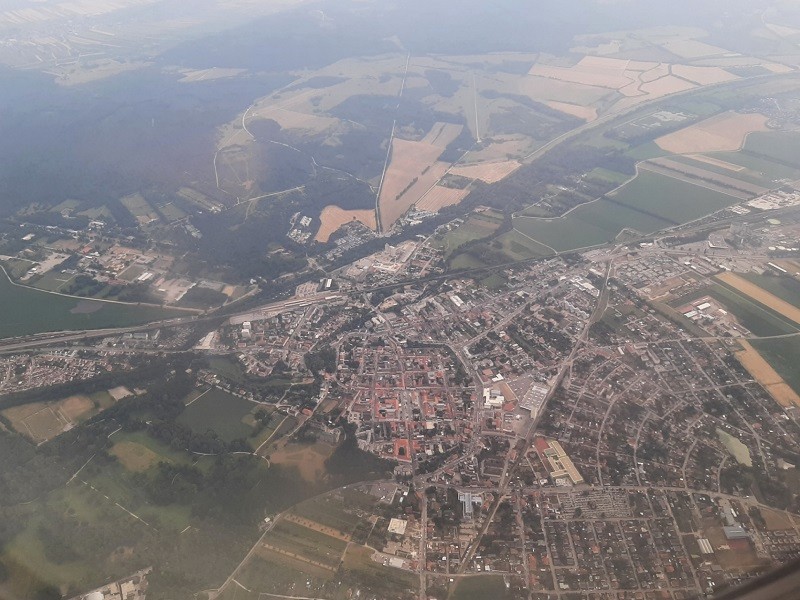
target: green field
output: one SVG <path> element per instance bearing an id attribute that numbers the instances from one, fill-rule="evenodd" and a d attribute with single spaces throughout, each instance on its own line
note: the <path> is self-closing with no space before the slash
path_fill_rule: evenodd
<path id="1" fill-rule="evenodd" d="M 461 225 L 455 229 L 446 233 L 440 238 L 437 236 L 435 243 L 446 252 L 447 256 L 451 255 L 457 248 L 464 244 L 473 240 L 484 238 L 489 236 L 500 226 L 501 221 L 485 215 L 478 214 L 472 215 Z"/>
<path id="2" fill-rule="evenodd" d="M 800 309 L 800 282 L 792 277 L 785 276 L 761 275 L 753 273 L 745 273 L 740 276 L 757 285 L 766 291 Z"/>
<path id="3" fill-rule="evenodd" d="M 693 159 L 691 157 L 679 155 L 674 155 L 669 158 L 674 161 L 710 172 L 725 176 L 730 177 L 746 182 L 770 188 L 774 187 L 774 179 L 755 171 L 746 168 L 740 171 L 734 171 L 728 168 Z"/>
<path id="4" fill-rule="evenodd" d="M 142 220 L 145 224 L 151 220 L 158 220 L 158 215 L 146 199 L 139 193 L 135 193 L 120 199 L 120 203 L 135 217 Z"/>
<path id="5" fill-rule="evenodd" d="M 797 179 L 800 175 L 800 171 L 792 167 L 783 165 L 745 152 L 721 152 L 717 153 L 709 153 L 709 156 L 734 164 L 744 167 L 763 176 L 773 180 L 784 179 Z"/>
<path id="6" fill-rule="evenodd" d="M 154 307 L 120 304 L 51 294 L 23 286 L 12 284 L 3 271 L 0 275 L 0 304 L 3 308 L 3 317 L 0 321 L 0 338 L 14 337 L 52 331 L 77 330 L 130 326 L 183 315 L 185 312 Z"/>
<path id="7" fill-rule="evenodd" d="M 255 404 L 216 388 L 212 388 L 190 404 L 178 418 L 178 422 L 198 433 L 204 433 L 210 429 L 217 433 L 221 439 L 228 442 L 240 438 L 247 438 L 253 429 L 242 420 L 253 411 Z"/>
<path id="8" fill-rule="evenodd" d="M 643 171 L 632 181 L 612 195 L 613 200 L 620 203 L 648 213 L 663 220 L 677 224 L 693 220 L 715 211 L 740 202 L 740 199 L 680 180 L 650 172 Z"/>
<path id="9" fill-rule="evenodd" d="M 282 519 L 270 532 L 265 541 L 272 546 L 307 559 L 337 568 L 347 546 L 347 542 Z"/>
<path id="10" fill-rule="evenodd" d="M 459 579 L 455 585 L 453 591 L 449 597 L 453 600 L 482 600 L 490 598 L 493 600 L 501 600 L 512 597 L 506 587 L 503 576 L 498 575 L 479 575 Z"/>
<path id="11" fill-rule="evenodd" d="M 752 346 L 761 353 L 762 357 L 778 372 L 787 384 L 800 395 L 800 363 L 797 359 L 800 354 L 800 336 L 786 338 L 758 340 L 751 340 Z"/>
<path id="12" fill-rule="evenodd" d="M 354 529 L 361 519 L 359 516 L 347 510 L 349 507 L 352 511 L 352 506 L 346 507 L 342 501 L 329 495 L 310 499 L 293 507 L 292 512 L 300 516 L 349 534 Z M 366 497 L 371 500 L 374 505 L 374 498 Z M 369 504 L 364 508 L 369 508 L 373 504 Z"/>
<path id="13" fill-rule="evenodd" d="M 750 152 L 769 159 L 773 159 L 778 163 L 791 165 L 800 168 L 800 134 L 789 132 L 754 132 L 748 136 L 744 148 L 746 152 Z"/>
<path id="14" fill-rule="evenodd" d="M 752 300 L 732 288 L 721 283 L 711 286 L 709 293 L 725 305 L 737 318 L 739 322 L 757 336 L 773 336 L 799 332 L 795 325 L 768 308 Z"/>
<path id="15" fill-rule="evenodd" d="M 695 219 L 738 202 L 736 198 L 701 187 L 650 172 L 642 172 L 639 176 L 610 197 L 579 206 L 564 217 L 556 219 L 535 219 L 519 217 L 514 219 L 515 229 L 560 252 L 593 246 L 613 241 L 623 228 L 627 228 L 646 234 Z"/>
<path id="16" fill-rule="evenodd" d="M 613 240 L 623 228 L 630 228 L 645 233 L 653 232 L 671 225 L 671 223 L 625 206 L 602 199 L 578 207 L 565 217 L 556 219 L 540 219 L 514 218 L 515 229 L 560 252 L 602 244 Z"/>

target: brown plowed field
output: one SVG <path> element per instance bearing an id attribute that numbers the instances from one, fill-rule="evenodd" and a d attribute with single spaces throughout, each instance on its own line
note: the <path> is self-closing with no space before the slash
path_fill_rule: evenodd
<path id="1" fill-rule="evenodd" d="M 324 243 L 328 241 L 331 235 L 343 225 L 357 219 L 372 230 L 376 230 L 376 222 L 374 210 L 346 210 L 334 205 L 328 205 L 323 210 L 320 216 L 321 226 L 314 239 Z"/>

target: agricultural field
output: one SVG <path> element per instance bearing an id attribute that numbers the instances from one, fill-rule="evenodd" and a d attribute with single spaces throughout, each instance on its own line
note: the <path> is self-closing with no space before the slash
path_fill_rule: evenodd
<path id="1" fill-rule="evenodd" d="M 624 230 L 647 234 L 681 223 L 695 219 L 740 201 L 733 196 L 675 178 L 642 169 L 636 178 L 606 197 L 580 205 L 559 218 L 543 218 L 521 215 L 514 218 L 514 228 L 555 251 L 565 251 L 597 245 L 613 240 Z"/>
<path id="2" fill-rule="evenodd" d="M 170 202 L 158 207 L 158 211 L 167 222 L 171 222 L 183 219 L 187 217 L 187 213 L 173 202 Z"/>
<path id="3" fill-rule="evenodd" d="M 307 444 L 292 444 L 284 442 L 275 450 L 270 450 L 269 457 L 270 463 L 296 469 L 302 478 L 311 483 L 321 481 L 325 475 L 325 461 L 336 448 L 330 445 L 321 443 Z"/>
<path id="4" fill-rule="evenodd" d="M 501 244 L 502 251 L 513 260 L 523 260 L 540 256 L 545 256 L 552 253 L 552 250 L 538 242 L 533 240 L 518 230 L 514 229 L 501 235 L 497 239 Z"/>
<path id="5" fill-rule="evenodd" d="M 447 187 L 440 185 L 435 185 L 426 192 L 416 205 L 416 209 L 432 212 L 437 212 L 442 208 L 453 205 L 459 204 L 469 193 L 469 189 L 459 189 Z"/>
<path id="6" fill-rule="evenodd" d="M 419 577 L 414 573 L 382 565 L 371 558 L 374 551 L 368 547 L 355 545 L 350 545 L 344 557 L 342 568 L 358 581 L 362 583 L 380 595 L 381 589 L 387 592 L 410 589 L 415 590 L 419 588 Z"/>
<path id="7" fill-rule="evenodd" d="M 793 277 L 789 276 L 775 276 L 767 274 L 761 275 L 754 273 L 744 273 L 739 275 L 744 279 L 795 307 L 800 309 L 800 281 Z"/>
<path id="8" fill-rule="evenodd" d="M 375 498 L 357 491 L 345 490 L 346 496 L 342 496 L 335 494 L 330 494 L 313 498 L 297 505 L 292 508 L 292 513 L 298 517 L 312 521 L 324 527 L 328 527 L 345 535 L 350 535 L 359 523 L 363 521 L 362 511 L 369 511 L 375 504 Z"/>
<path id="9" fill-rule="evenodd" d="M 757 113 L 742 114 L 733 112 L 726 112 L 661 137 L 655 140 L 656 144 L 663 150 L 676 154 L 685 154 L 715 152 L 733 152 L 742 148 L 749 134 L 768 130 L 766 126 L 767 118 Z"/>
<path id="10" fill-rule="evenodd" d="M 768 160 L 795 168 L 800 168 L 800 135 L 796 132 L 770 132 L 766 133 L 755 133 L 749 136 L 744 147 L 746 152 Z"/>
<path id="11" fill-rule="evenodd" d="M 796 359 L 800 350 L 800 338 L 796 336 L 787 338 L 752 340 L 750 343 L 790 387 L 796 394 L 800 396 L 800 364 Z"/>
<path id="12" fill-rule="evenodd" d="M 357 220 L 372 230 L 376 229 L 375 210 L 346 210 L 334 205 L 328 205 L 322 211 L 320 216 L 321 224 L 319 229 L 314 239 L 319 242 L 327 243 L 333 233 L 335 233 L 339 228 L 347 223 Z"/>
<path id="13" fill-rule="evenodd" d="M 500 219 L 494 219 L 482 213 L 477 213 L 469 216 L 464 223 L 442 235 L 435 238 L 435 242 L 439 247 L 443 249 L 448 256 L 452 254 L 462 245 L 471 241 L 484 238 L 489 236 L 498 229 L 501 223 Z"/>
<path id="14" fill-rule="evenodd" d="M 617 237 L 623 229 L 629 229 L 644 233 L 660 230 L 673 224 L 654 215 L 639 211 L 631 207 L 605 199 L 600 199 L 577 207 L 562 217 L 551 219 L 523 217 L 517 217 L 513 220 L 515 229 L 554 251 L 561 252 L 602 244 Z"/>
<path id="15" fill-rule="evenodd" d="M 669 158 L 656 158 L 639 164 L 639 169 L 645 169 L 684 181 L 688 183 L 696 183 L 704 187 L 742 199 L 748 199 L 767 193 L 770 188 L 743 180 L 738 174 L 716 172 L 701 166 L 689 164 L 685 161 L 680 161 Z"/>
<path id="16" fill-rule="evenodd" d="M 775 369 L 761 355 L 747 340 L 738 341 L 744 350 L 736 353 L 736 357 L 750 374 L 759 382 L 778 404 L 785 408 L 796 406 L 800 407 L 800 396 L 789 386 Z"/>
<path id="17" fill-rule="evenodd" d="M 715 211 L 737 203 L 739 199 L 724 193 L 678 179 L 645 171 L 623 187 L 608 195 L 616 202 L 673 224 L 678 224 L 693 220 Z"/>
<path id="18" fill-rule="evenodd" d="M 222 440 L 229 442 L 239 438 L 247 438 L 253 428 L 244 421 L 253 411 L 255 404 L 217 388 L 210 388 L 207 392 L 199 396 L 188 404 L 176 421 L 199 433 L 204 433 L 209 430 L 216 432 Z"/>
<path id="19" fill-rule="evenodd" d="M 52 331 L 78 330 L 128 326 L 185 315 L 185 311 L 127 304 L 106 302 L 75 297 L 52 294 L 24 286 L 13 284 L 4 273 L 0 273 L 0 304 L 4 310 L 4 317 L 0 322 L 0 338 L 17 336 Z"/>
<path id="20" fill-rule="evenodd" d="M 744 150 L 737 152 L 727 152 L 715 153 L 711 155 L 712 158 L 720 160 L 732 165 L 736 165 L 747 169 L 747 171 L 769 179 L 773 181 L 784 179 L 797 179 L 800 175 L 800 169 L 786 164 L 782 164 L 767 158 L 758 156 L 748 152 L 746 144 Z"/>
<path id="21" fill-rule="evenodd" d="M 564 102 L 555 101 L 551 100 L 546 102 L 546 105 L 556 110 L 558 110 L 568 115 L 577 117 L 587 122 L 593 121 L 597 119 L 597 108 Z"/>
<path id="22" fill-rule="evenodd" d="M 147 225 L 151 223 L 159 221 L 159 214 L 141 194 L 136 193 L 124 197 L 119 200 L 122 205 L 127 209 L 140 225 Z"/>
<path id="23" fill-rule="evenodd" d="M 513 160 L 508 161 L 458 165 L 450 169 L 450 173 L 471 179 L 477 179 L 487 183 L 495 183 L 509 175 L 518 169 L 522 164 L 517 161 Z"/>
<path id="24" fill-rule="evenodd" d="M 299 560 L 324 568 L 337 569 L 348 543 L 341 539 L 321 532 L 315 529 L 287 519 L 281 519 L 273 528 L 265 540 L 265 544 L 272 550 Z M 305 522 L 299 518 L 299 522 Z"/>
<path id="25" fill-rule="evenodd" d="M 501 600 L 512 597 L 509 591 L 506 587 L 503 575 L 478 575 L 458 579 L 454 585 L 452 593 L 449 597 L 453 600 L 482 600 L 488 598 L 495 600 Z"/>
<path id="26" fill-rule="evenodd" d="M 764 289 L 757 284 L 735 273 L 727 272 L 716 276 L 716 279 L 731 287 L 740 293 L 769 308 L 787 319 L 800 325 L 800 308 L 784 300 Z"/>
<path id="27" fill-rule="evenodd" d="M 338 119 L 300 112 L 280 107 L 274 107 L 271 109 L 258 112 L 253 115 L 259 118 L 275 120 L 283 129 L 296 129 L 312 133 L 321 133 L 333 128 L 341 123 Z"/>
<path id="28" fill-rule="evenodd" d="M 387 229 L 412 206 L 418 202 L 439 180 L 448 170 L 449 164 L 437 161 L 446 148 L 460 133 L 462 127 L 444 123 L 437 123 L 420 142 L 393 138 L 390 161 L 383 177 L 379 198 L 379 211 L 382 229 Z"/>
<path id="29" fill-rule="evenodd" d="M 504 163 L 511 160 L 522 158 L 531 152 L 536 146 L 529 137 L 517 134 L 506 134 L 502 135 L 493 135 L 489 140 L 483 140 L 481 145 L 470 150 L 454 168 L 475 167 L 482 163 Z"/>
<path id="30" fill-rule="evenodd" d="M 762 337 L 783 335 L 796 333 L 799 331 L 798 327 L 771 310 L 721 283 L 713 284 L 699 292 L 700 295 L 709 294 L 723 304 L 728 311 L 732 313 L 741 324 L 756 336 Z M 680 306 L 687 298 L 681 298 L 670 302 L 670 306 Z"/>
<path id="31" fill-rule="evenodd" d="M 112 455 L 116 457 L 125 469 L 132 472 L 141 472 L 146 471 L 161 460 L 161 456 L 144 445 L 131 441 L 121 441 L 115 443 L 109 451 Z"/>

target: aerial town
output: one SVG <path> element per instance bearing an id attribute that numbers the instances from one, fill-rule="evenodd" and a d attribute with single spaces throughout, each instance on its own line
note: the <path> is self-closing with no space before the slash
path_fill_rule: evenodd
<path id="1" fill-rule="evenodd" d="M 441 597 L 464 576 L 479 574 L 498 576 L 510 597 L 551 600 L 572 592 L 593 592 L 604 598 L 690 599 L 729 587 L 800 554 L 800 520 L 794 481 L 800 449 L 800 398 L 759 354 L 751 327 L 763 337 L 764 322 L 743 309 L 743 298 L 771 307 L 789 329 L 778 337 L 797 329 L 797 309 L 750 281 L 796 277 L 800 269 L 792 243 L 800 227 L 796 217 L 772 218 L 774 208 L 761 207 L 757 218 L 726 212 L 749 221 L 718 227 L 704 239 L 680 229 L 667 236 L 503 267 L 504 286 L 475 286 L 473 276 L 443 275 L 442 252 L 425 239 L 387 247 L 321 279 L 300 285 L 290 299 L 232 316 L 210 331 L 195 326 L 167 324 L 1 356 L 0 391 L 18 392 L 123 373 L 147 355 L 190 351 L 210 358 L 209 367 L 199 370 L 187 408 L 214 389 L 282 419 L 275 433 L 253 445 L 253 455 L 274 456 L 301 434 L 331 448 L 352 434 L 359 449 L 394 465 L 391 480 L 350 488 L 364 503 L 354 510 L 338 492 L 348 524 L 321 530 L 327 520 L 302 511 L 283 513 L 268 525 L 258 543 L 275 556 L 288 556 L 278 531 L 282 525 L 317 530 L 338 543 L 356 542 L 374 551 L 374 564 L 414 583 L 396 597 Z M 5 421 L 40 444 L 127 397 L 145 393 L 132 384 L 99 388 L 88 405 L 74 399 L 3 410 Z M 314 565 L 303 591 L 328 590 L 339 559 L 292 550 L 294 563 Z M 320 385 L 299 391 L 265 392 L 252 382 L 278 377 Z M 245 560 L 223 593 L 245 583 L 251 565 Z M 278 590 L 293 592 L 293 582 Z"/>

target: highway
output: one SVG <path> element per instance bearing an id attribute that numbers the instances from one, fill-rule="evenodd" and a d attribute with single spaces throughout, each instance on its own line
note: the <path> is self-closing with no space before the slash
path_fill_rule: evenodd
<path id="1" fill-rule="evenodd" d="M 214 321 L 223 317 L 212 314 L 204 317 L 182 317 L 148 323 L 142 325 L 119 328 L 44 333 L 19 338 L 12 338 L 5 340 L 0 340 L 0 354 L 7 353 L 53 345 L 106 337 L 119 336 L 127 333 L 144 332 L 167 327 Z M 255 309 L 232 314 L 225 317 L 229 322 L 236 324 L 248 320 L 253 320 L 270 316 L 289 310 L 307 307 L 312 305 L 345 299 L 343 294 L 335 292 L 330 292 L 304 298 L 291 298 L 263 305 Z"/>

